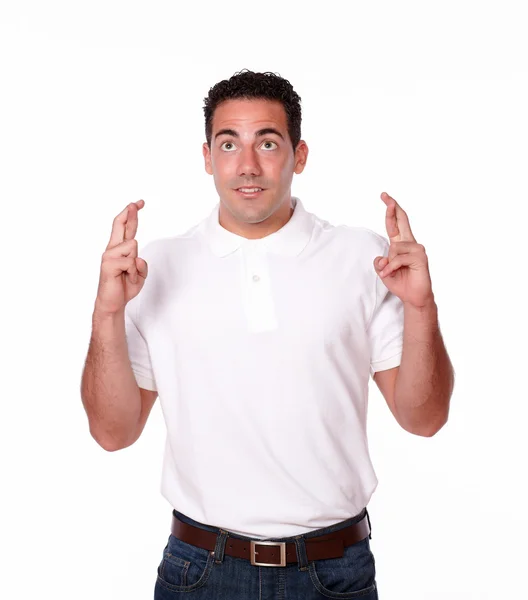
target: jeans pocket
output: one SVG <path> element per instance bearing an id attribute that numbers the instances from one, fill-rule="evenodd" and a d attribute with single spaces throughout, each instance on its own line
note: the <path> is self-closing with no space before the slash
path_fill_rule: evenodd
<path id="1" fill-rule="evenodd" d="M 161 586 L 172 591 L 179 592 L 191 591 L 205 585 L 211 573 L 214 563 L 214 558 L 212 552 L 192 545 L 182 541 L 171 534 L 167 544 L 163 551 L 163 556 L 157 570 L 157 583 Z"/>
<path id="2" fill-rule="evenodd" d="M 345 548 L 343 557 L 316 560 L 309 563 L 309 573 L 312 583 L 317 591 L 328 598 L 339 598 L 343 599 L 362 598 L 366 600 L 377 600 L 378 596 L 375 578 L 375 564 L 374 557 L 370 549 L 368 537 Z"/>

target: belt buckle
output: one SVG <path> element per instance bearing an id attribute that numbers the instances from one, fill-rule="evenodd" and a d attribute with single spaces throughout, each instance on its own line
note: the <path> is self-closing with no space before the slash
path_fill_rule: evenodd
<path id="1" fill-rule="evenodd" d="M 258 566 L 285 567 L 286 565 L 286 542 L 255 541 L 251 539 L 250 544 L 250 560 L 252 565 Z M 273 563 L 269 563 L 257 562 L 255 556 L 257 553 L 255 547 L 257 545 L 261 545 L 276 546 L 280 548 L 280 564 Z"/>

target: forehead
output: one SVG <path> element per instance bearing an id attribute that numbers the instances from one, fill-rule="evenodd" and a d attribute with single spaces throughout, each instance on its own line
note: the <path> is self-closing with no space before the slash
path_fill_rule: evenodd
<path id="1" fill-rule="evenodd" d="M 230 127 L 234 129 L 250 128 L 255 129 L 260 128 L 265 125 L 274 126 L 281 131 L 287 132 L 287 120 L 285 110 L 281 102 L 272 100 L 260 99 L 234 99 L 227 100 L 218 105 L 214 112 L 212 126 L 213 133 L 222 128 L 226 128 Z"/>

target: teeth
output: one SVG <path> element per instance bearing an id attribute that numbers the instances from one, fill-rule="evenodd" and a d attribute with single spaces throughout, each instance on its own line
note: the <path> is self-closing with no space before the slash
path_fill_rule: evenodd
<path id="1" fill-rule="evenodd" d="M 239 188 L 239 191 L 246 193 L 261 191 L 262 191 L 262 188 Z"/>

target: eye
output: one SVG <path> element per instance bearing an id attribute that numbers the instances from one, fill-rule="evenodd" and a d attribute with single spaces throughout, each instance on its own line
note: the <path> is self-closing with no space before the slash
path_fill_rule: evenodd
<path id="1" fill-rule="evenodd" d="M 276 143 L 276 142 L 269 140 L 265 142 L 264 141 L 263 146 L 264 146 L 268 144 L 274 144 L 276 148 L 277 147 L 278 147 Z M 267 149 L 271 149 L 270 148 L 267 148 Z M 271 148 L 272 149 L 273 149 L 275 148 Z"/>
<path id="2" fill-rule="evenodd" d="M 232 147 L 233 148 L 231 149 L 225 149 L 229 152 L 233 150 L 232 149 L 234 149 L 234 144 L 232 142 L 226 141 L 220 147 L 221 149 L 225 146 L 227 145 Z"/>

